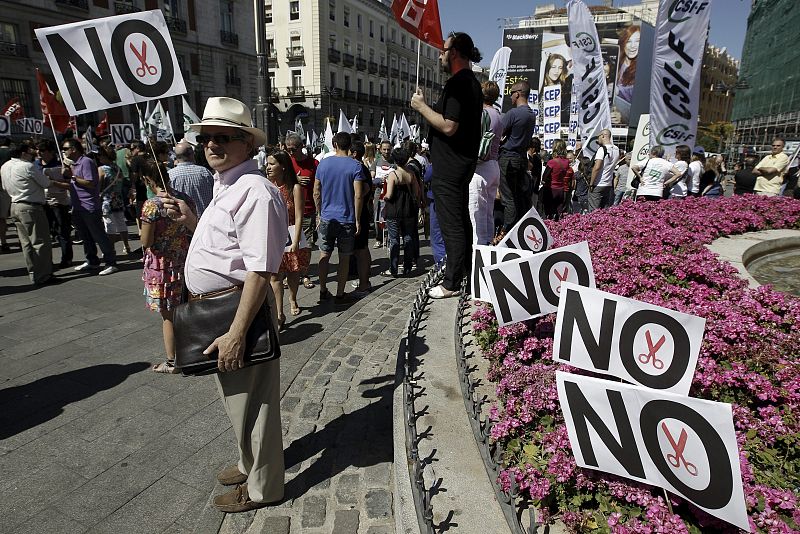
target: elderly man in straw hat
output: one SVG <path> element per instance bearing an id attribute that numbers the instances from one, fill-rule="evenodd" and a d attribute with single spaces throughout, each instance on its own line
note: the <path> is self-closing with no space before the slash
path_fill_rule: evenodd
<path id="1" fill-rule="evenodd" d="M 164 199 L 170 217 L 194 230 L 185 266 L 185 282 L 190 293 L 196 297 L 237 286 L 242 287 L 241 301 L 234 320 L 228 332 L 215 340 L 206 352 L 219 349 L 217 385 L 238 441 L 239 461 L 218 474 L 217 479 L 224 485 L 234 486 L 233 490 L 215 498 L 215 506 L 226 513 L 242 512 L 262 507 L 281 500 L 284 494 L 284 464 L 279 401 L 279 363 L 278 359 L 248 367 L 242 367 L 246 333 L 258 309 L 267 297 L 275 320 L 274 296 L 270 289 L 270 274 L 278 272 L 287 236 L 287 209 L 280 192 L 259 170 L 253 156 L 267 138 L 262 130 L 252 127 L 250 109 L 238 100 L 225 97 L 213 97 L 208 100 L 201 123 L 191 125 L 210 165 L 215 170 L 213 199 L 198 221 L 182 200 Z"/>

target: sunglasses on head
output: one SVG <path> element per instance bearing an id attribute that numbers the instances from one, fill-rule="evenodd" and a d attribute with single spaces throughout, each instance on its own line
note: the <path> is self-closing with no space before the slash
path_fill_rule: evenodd
<path id="1" fill-rule="evenodd" d="M 232 141 L 238 140 L 243 141 L 247 139 L 247 137 L 243 135 L 215 134 L 213 135 L 201 134 L 196 136 L 196 141 L 202 145 L 206 145 L 213 140 L 215 144 L 220 145 L 228 144 Z"/>

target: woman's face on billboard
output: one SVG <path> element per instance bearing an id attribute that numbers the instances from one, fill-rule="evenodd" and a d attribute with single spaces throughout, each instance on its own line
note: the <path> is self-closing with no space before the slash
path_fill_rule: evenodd
<path id="1" fill-rule="evenodd" d="M 636 30 L 631 36 L 625 45 L 624 52 L 628 59 L 635 59 L 638 55 L 639 46 L 640 42 L 640 32 Z"/>
<path id="2" fill-rule="evenodd" d="M 559 82 L 564 69 L 564 62 L 559 58 L 554 58 L 551 64 L 547 74 L 548 78 L 551 82 Z"/>

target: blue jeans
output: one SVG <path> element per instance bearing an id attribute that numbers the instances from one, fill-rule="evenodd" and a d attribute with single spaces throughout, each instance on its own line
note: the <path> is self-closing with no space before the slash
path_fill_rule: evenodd
<path id="1" fill-rule="evenodd" d="M 404 218 L 402 219 L 386 219 L 389 246 L 390 266 L 390 271 L 395 277 L 398 273 L 400 250 L 400 239 L 401 235 L 403 239 L 403 263 L 406 274 L 412 270 L 412 263 L 416 260 L 415 245 L 413 234 L 417 232 L 417 218 Z"/>
<path id="2" fill-rule="evenodd" d="M 99 265 L 100 263 L 97 252 L 98 245 L 102 252 L 104 261 L 107 266 L 116 266 L 116 260 L 115 250 L 113 245 L 105 231 L 102 219 L 101 211 L 91 212 L 82 208 L 73 208 L 73 222 L 83 242 L 83 246 L 86 260 L 90 265 Z"/>

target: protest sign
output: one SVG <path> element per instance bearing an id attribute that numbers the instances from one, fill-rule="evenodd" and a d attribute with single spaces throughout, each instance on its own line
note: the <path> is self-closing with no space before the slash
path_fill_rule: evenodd
<path id="1" fill-rule="evenodd" d="M 643 168 L 649 157 L 650 147 L 650 114 L 641 114 L 637 128 L 627 179 L 627 187 L 631 189 L 631 182 L 635 175 L 631 169 L 634 165 Z"/>
<path id="2" fill-rule="evenodd" d="M 126 145 L 136 140 L 135 130 L 133 124 L 111 124 L 110 128 L 112 139 L 112 144 L 117 145 Z"/>
<path id="3" fill-rule="evenodd" d="M 67 109 L 72 116 L 118 106 L 187 93 L 164 16 L 160 9 L 35 29 L 35 33 L 52 70 Z"/>
<path id="4" fill-rule="evenodd" d="M 43 121 L 35 118 L 26 117 L 17 122 L 21 122 L 23 128 L 23 132 L 27 134 L 38 135 L 36 136 L 42 135 L 44 126 Z"/>
<path id="5" fill-rule="evenodd" d="M 731 405 L 688 397 L 631 385 L 557 371 L 556 376 L 558 394 L 577 466 L 597 470 L 659 486 L 686 499 L 710 514 L 745 530 L 750 530 L 744 499 L 739 454 L 733 423 Z"/>
<path id="6" fill-rule="evenodd" d="M 556 140 L 560 139 L 560 131 L 562 99 L 562 86 L 558 85 L 545 86 L 541 96 L 543 103 L 542 113 L 543 117 L 544 140 L 543 147 L 546 150 L 551 151 Z"/>
<path id="7" fill-rule="evenodd" d="M 506 261 L 497 265 L 483 268 L 492 303 L 500 326 L 541 316 L 557 310 L 561 283 L 565 281 L 571 281 L 583 286 L 594 287 L 595 283 L 588 244 L 584 241 L 576 244 L 535 254 L 528 258 Z"/>
<path id="8" fill-rule="evenodd" d="M 7 136 L 11 134 L 11 125 L 10 121 L 8 117 L 0 114 L 0 136 Z"/>
<path id="9" fill-rule="evenodd" d="M 495 265 L 507 261 L 522 258 L 526 258 L 532 256 L 533 252 L 501 247 L 497 247 L 478 245 L 473 245 L 472 268 L 472 278 L 470 282 L 471 293 L 473 300 L 488 302 L 490 301 L 488 288 L 483 268 L 486 266 Z"/>
<path id="10" fill-rule="evenodd" d="M 533 252 L 540 252 L 549 248 L 552 244 L 552 239 L 549 231 L 534 206 L 517 222 L 497 246 L 525 250 Z"/>
<path id="11" fill-rule="evenodd" d="M 578 368 L 612 375 L 632 383 L 678 394 L 688 395 L 695 369 L 704 333 L 705 319 L 594 289 L 565 282 L 561 288 L 554 338 L 553 359 Z"/>

